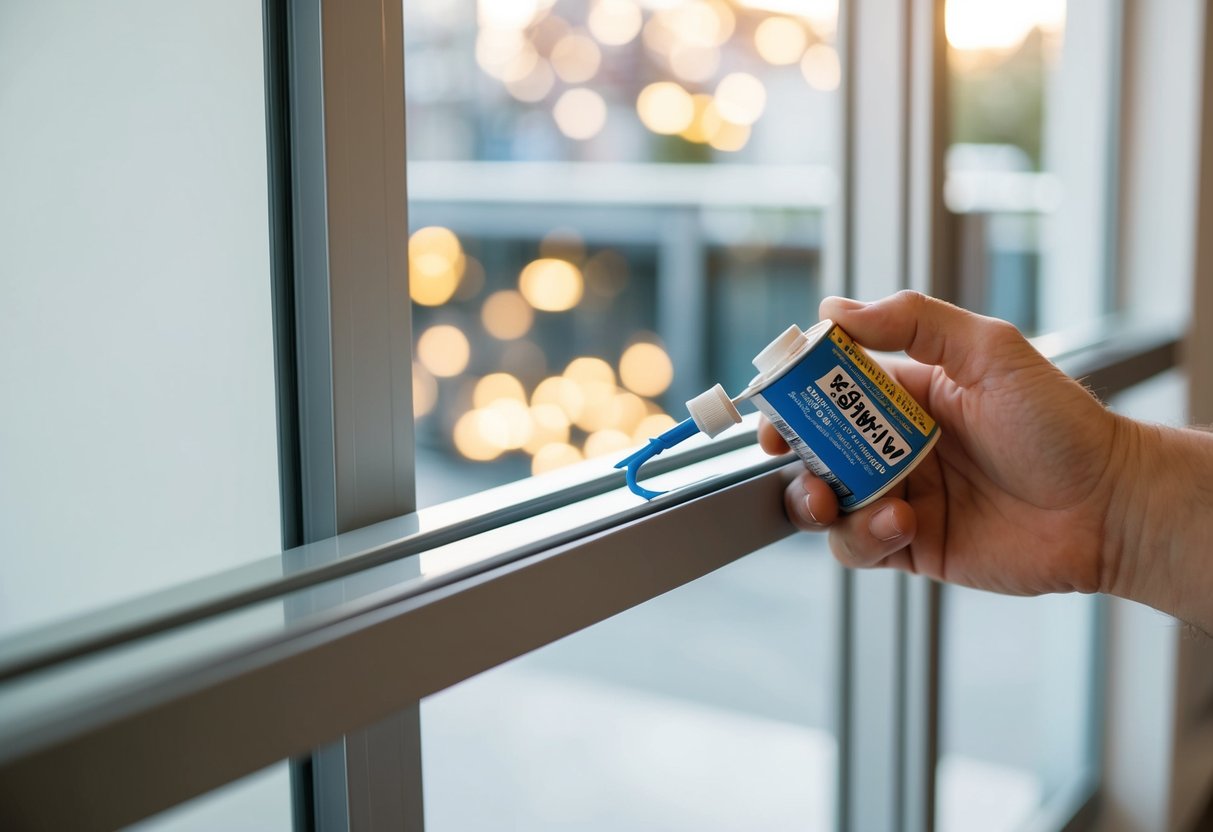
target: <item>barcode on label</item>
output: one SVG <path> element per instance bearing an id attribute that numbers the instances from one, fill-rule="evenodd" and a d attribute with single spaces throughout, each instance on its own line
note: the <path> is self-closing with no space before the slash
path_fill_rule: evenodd
<path id="1" fill-rule="evenodd" d="M 821 460 L 783 419 L 763 408 L 765 414 L 792 450 L 797 453 L 813 473 L 828 484 L 841 499 L 851 496 L 853 492 L 845 486 L 839 478 Z"/>

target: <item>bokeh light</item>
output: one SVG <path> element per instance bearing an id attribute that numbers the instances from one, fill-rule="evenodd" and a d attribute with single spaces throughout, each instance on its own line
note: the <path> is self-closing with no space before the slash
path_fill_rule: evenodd
<path id="1" fill-rule="evenodd" d="M 553 258 L 540 258 L 526 265 L 519 276 L 519 287 L 522 295 L 534 308 L 544 311 L 554 312 L 565 311 L 577 305 L 583 295 L 584 285 L 582 274 L 576 266 L 566 261 Z"/>
<path id="2" fill-rule="evenodd" d="M 414 417 L 419 419 L 432 411 L 437 401 L 438 387 L 435 377 L 419 363 L 414 361 L 412 365 L 412 389 Z"/>
<path id="3" fill-rule="evenodd" d="M 567 443 L 569 436 L 570 421 L 562 408 L 555 404 L 541 404 L 530 407 L 530 415 L 533 427 L 531 439 L 525 444 L 523 449 L 529 453 L 534 454 L 538 453 L 541 448 L 551 443 Z"/>
<path id="4" fill-rule="evenodd" d="M 838 53 L 830 46 L 823 44 L 815 44 L 807 49 L 801 61 L 801 71 L 809 85 L 818 90 L 825 92 L 833 91 L 838 88 L 841 78 L 841 69 Z"/>
<path id="5" fill-rule="evenodd" d="M 761 57 L 771 65 L 780 66 L 793 64 L 800 60 L 808 44 L 807 34 L 802 24 L 792 18 L 780 16 L 774 16 L 764 19 L 756 28 L 754 34 L 755 47 Z"/>
<path id="6" fill-rule="evenodd" d="M 502 451 L 520 449 L 531 439 L 533 428 L 529 409 L 524 402 L 511 398 L 502 398 L 494 401 L 486 407 L 475 411 L 482 414 L 478 423 L 485 439 L 492 445 Z"/>
<path id="7" fill-rule="evenodd" d="M 437 306 L 447 302 L 456 292 L 465 267 L 465 260 L 460 242 L 455 234 L 447 228 L 436 226 L 430 226 L 419 229 L 411 235 L 408 245 L 409 269 L 409 290 L 412 301 L 425 306 Z"/>
<path id="8" fill-rule="evenodd" d="M 673 82 L 656 82 L 645 87 L 639 94 L 636 106 L 638 114 L 642 122 L 649 130 L 662 135 L 676 134 L 690 126 L 694 118 L 695 109 L 691 95 L 679 85 Z"/>
<path id="9" fill-rule="evenodd" d="M 473 393 L 473 404 L 475 408 L 486 408 L 503 399 L 511 399 L 524 403 L 528 400 L 522 383 L 512 375 L 498 372 L 487 375 L 476 382 Z"/>
<path id="10" fill-rule="evenodd" d="M 477 0 L 477 20 L 482 27 L 492 27 L 522 29 L 529 25 L 540 11 L 541 5 L 537 0 Z"/>
<path id="11" fill-rule="evenodd" d="M 582 461 L 583 455 L 579 449 L 567 443 L 550 443 L 545 445 L 536 452 L 532 460 L 532 474 L 536 475 L 559 469 Z"/>
<path id="12" fill-rule="evenodd" d="M 539 252 L 541 257 L 562 259 L 572 263 L 578 263 L 584 259 L 586 253 L 584 240 L 580 233 L 573 228 L 565 227 L 558 227 L 546 233 L 539 243 Z"/>
<path id="13" fill-rule="evenodd" d="M 532 394 L 531 399 L 532 408 L 536 408 L 546 405 L 553 405 L 559 407 L 570 422 L 578 418 L 585 406 L 585 397 L 578 383 L 571 379 L 559 376 L 545 379 L 538 384 Z"/>
<path id="14" fill-rule="evenodd" d="M 627 392 L 619 392 L 613 396 L 609 408 L 610 412 L 609 421 L 610 426 L 630 435 L 648 414 L 645 401 L 633 393 Z"/>
<path id="15" fill-rule="evenodd" d="M 520 78 L 505 80 L 505 86 L 508 92 L 516 99 L 525 103 L 535 103 L 545 98 L 554 86 L 555 78 L 551 67 L 546 60 L 539 58 L 531 66 L 528 72 Z"/>
<path id="16" fill-rule="evenodd" d="M 659 435 L 677 424 L 676 420 L 664 413 L 649 414 L 637 424 L 632 433 L 633 444 L 639 445 L 645 443 L 648 439 Z"/>
<path id="17" fill-rule="evenodd" d="M 417 344 L 417 355 L 420 362 L 430 373 L 440 378 L 448 378 L 461 374 L 466 368 L 470 358 L 470 345 L 464 334 L 457 328 L 450 325 L 440 324 L 432 326 L 422 333 Z"/>
<path id="18" fill-rule="evenodd" d="M 585 88 L 575 88 L 563 92 L 553 107 L 553 117 L 562 133 L 569 138 L 576 140 L 588 140 L 598 134 L 605 125 L 607 114 L 606 104 L 601 95 L 593 90 Z"/>
<path id="19" fill-rule="evenodd" d="M 584 445 L 584 454 L 587 459 L 613 454 L 632 446 L 632 438 L 626 433 L 615 429 L 608 428 L 594 431 L 587 436 Z"/>
<path id="20" fill-rule="evenodd" d="M 567 83 L 582 83 L 590 80 L 596 75 L 601 64 L 601 52 L 593 39 L 581 33 L 572 33 L 563 37 L 553 45 L 550 55 L 551 64 L 557 75 Z"/>
<path id="21" fill-rule="evenodd" d="M 592 383 L 615 384 L 615 373 L 610 364 L 601 358 L 584 356 L 573 359 L 566 367 L 562 377 L 579 384 Z"/>
<path id="22" fill-rule="evenodd" d="M 720 50 L 714 46 L 703 46 L 680 43 L 675 43 L 669 51 L 668 60 L 671 71 L 681 79 L 690 82 L 705 82 L 714 76 L 718 69 L 721 61 Z"/>
<path id="23" fill-rule="evenodd" d="M 761 81 L 750 73 L 734 72 L 724 77 L 717 86 L 715 93 L 716 107 L 723 119 L 737 125 L 750 125 L 757 121 L 765 108 L 766 100 L 766 90 Z"/>
<path id="24" fill-rule="evenodd" d="M 620 375 L 623 385 L 638 395 L 651 397 L 661 395 L 671 384 L 674 372 L 672 363 L 666 351 L 658 344 L 641 341 L 631 345 L 624 351 L 620 363 Z"/>
<path id="25" fill-rule="evenodd" d="M 613 46 L 623 45 L 634 39 L 639 32 L 643 21 L 641 10 L 637 4 L 631 0 L 595 0 L 588 15 L 587 24 L 591 33 L 600 43 Z"/>
<path id="26" fill-rule="evenodd" d="M 458 453 L 469 460 L 484 462 L 495 460 L 503 451 L 487 438 L 484 428 L 491 417 L 479 410 L 471 410 L 461 415 L 454 426 L 452 437 L 453 443 Z"/>
<path id="27" fill-rule="evenodd" d="M 513 290 L 501 290 L 490 295 L 485 301 L 481 311 L 481 321 L 486 331 L 492 336 L 500 340 L 514 340 L 522 337 L 530 330 L 533 323 L 534 314 L 532 308 L 520 294 Z"/>

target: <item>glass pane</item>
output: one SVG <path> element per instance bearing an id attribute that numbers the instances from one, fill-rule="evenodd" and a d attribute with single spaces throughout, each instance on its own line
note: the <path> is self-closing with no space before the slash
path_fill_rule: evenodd
<path id="1" fill-rule="evenodd" d="M 946 205 L 956 214 L 956 242 L 960 278 L 959 301 L 968 308 L 1007 319 L 1029 333 L 1083 325 L 1107 312 L 1112 302 L 1109 231 L 1113 137 L 1113 102 L 1117 60 L 1115 42 L 1117 2 L 1095 2 L 1067 8 L 1065 0 L 1026 3 L 1009 0 L 947 0 L 946 14 L 950 83 L 951 143 L 947 155 Z"/>
<path id="2" fill-rule="evenodd" d="M 459 832 L 489 828 L 611 830 L 830 829 L 835 811 L 837 745 L 835 725 L 837 581 L 835 567 L 820 537 L 784 540 L 643 605 L 422 701 L 422 717 L 426 828 L 432 832 Z"/>
<path id="3" fill-rule="evenodd" d="M 1022 829 L 1039 807 L 1093 767 L 1092 748 L 1095 652 L 1096 598 L 1074 595 L 1025 598 L 1002 596 L 949 586 L 943 593 L 941 716 L 941 756 L 937 767 L 938 826 L 941 831 Z"/>
<path id="4" fill-rule="evenodd" d="M 822 215 L 833 204 L 838 62 L 834 41 L 835 0 L 790 3 L 693 0 L 674 4 L 625 0 L 525 0 L 521 2 L 404 0 L 409 177 L 410 283 L 414 309 L 419 501 L 424 506 L 600 454 L 608 461 L 686 416 L 682 403 L 719 380 L 732 390 L 748 382 L 750 357 L 791 323 L 809 323 L 822 290 Z"/>
<path id="5" fill-rule="evenodd" d="M 261 5 L 127 2 L 87 5 L 57 1 L 4 3 L 0 15 L 0 187 L 0 381 L 5 405 L 0 413 L 0 552 L 0 631 L 7 635 L 281 551 L 268 239 Z"/>

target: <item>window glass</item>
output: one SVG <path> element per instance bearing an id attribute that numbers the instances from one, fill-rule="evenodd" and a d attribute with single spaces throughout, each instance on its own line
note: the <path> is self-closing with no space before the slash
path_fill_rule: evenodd
<path id="1" fill-rule="evenodd" d="M 1109 232 L 1115 89 L 1115 2 L 1095 2 L 1068 10 L 1064 0 L 1025 3 L 1012 0 L 947 0 L 945 16 L 949 74 L 950 144 L 946 158 L 945 204 L 956 214 L 955 241 L 959 275 L 958 300 L 969 308 L 1010 320 L 1029 333 L 1083 325 L 1107 312 L 1113 299 Z"/>
<path id="2" fill-rule="evenodd" d="M 837 580 L 834 566 L 821 537 L 796 537 L 776 543 L 679 589 L 424 700 L 421 707 L 426 827 L 433 832 L 458 832 L 490 828 L 612 830 L 830 829 L 835 813 L 837 746 L 835 725 Z"/>
<path id="3" fill-rule="evenodd" d="M 837 190 L 833 169 L 839 65 L 834 39 L 837 11 L 835 0 L 788 2 L 521 0 L 517 2 L 404 0 L 409 179 L 410 283 L 414 312 L 419 501 L 423 506 L 597 455 L 610 459 L 685 417 L 683 402 L 717 381 L 736 389 L 748 381 L 751 356 L 792 322 L 807 323 L 821 294 L 822 220 Z"/>
<path id="4" fill-rule="evenodd" d="M 0 552 L 0 630 L 10 631 L 130 597 L 281 550 L 267 216 L 265 115 L 260 8 L 130 2 L 83 7 L 71 2 L 4 3 L 0 21 L 0 156 L 0 248 L 0 383 L 5 395 L 0 417 Z"/>
<path id="5" fill-rule="evenodd" d="M 0 632 L 16 638 L 54 622 L 277 552 L 281 549 L 269 256 L 261 4 L 120 1 L 101 4 L 38 0 L 0 3 L 0 258 Z M 174 813 L 174 828 L 271 829 L 270 816 L 291 823 L 285 776 L 265 775 L 223 794 L 239 794 L 227 815 Z M 212 812 L 228 798 L 209 801 Z"/>

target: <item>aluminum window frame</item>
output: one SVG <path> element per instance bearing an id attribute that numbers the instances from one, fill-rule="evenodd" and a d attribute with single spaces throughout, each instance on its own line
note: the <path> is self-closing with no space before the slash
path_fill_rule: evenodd
<path id="1" fill-rule="evenodd" d="M 787 462 L 756 457 L 752 431 L 672 457 L 662 465 L 720 464 L 717 476 L 625 517 L 598 518 L 573 539 L 550 541 L 371 608 L 338 602 L 324 625 L 195 660 L 117 690 L 101 687 L 19 726 L 0 713 L 0 825 L 105 828 L 140 819 L 271 763 L 343 737 L 297 773 L 297 825 L 328 830 L 388 825 L 419 829 L 423 823 L 416 749 L 416 702 L 422 697 L 681 585 L 794 531 L 780 509 Z M 90 641 L 64 629 L 0 669 L 0 694 L 41 674 L 92 662 L 302 585 L 333 586 L 362 569 L 465 534 L 492 534 L 514 520 L 620 486 L 621 477 L 585 474 L 524 481 L 489 495 L 487 509 L 472 502 L 414 513 L 409 321 L 380 314 L 384 296 L 406 309 L 402 34 L 398 1 L 267 0 L 266 11 L 276 332 L 285 541 L 305 545 L 244 573 L 238 581 L 197 587 L 185 615 L 175 594 Z M 843 107 L 844 152 L 831 285 L 864 297 L 911 286 L 946 297 L 955 292 L 947 252 L 949 224 L 942 206 L 943 2 L 889 4 L 858 0 L 840 6 L 844 66 Z M 840 572 L 841 612 L 839 829 L 932 829 L 938 718 L 939 588 L 927 581 L 889 573 Z M 1073 350 L 1057 339 L 1041 345 L 1068 371 L 1094 380 L 1106 396 L 1178 363 L 1176 333 L 1087 334 Z M 1070 824 L 1092 805 L 1098 773 L 1044 811 Z M 711 528 L 701 547 L 662 547 L 662 541 Z M 523 616 L 528 626 L 505 633 L 498 623 L 504 614 Z M 472 650 L 457 635 L 481 633 L 490 646 Z M 725 514 L 747 519 L 720 529 L 704 520 Z"/>

